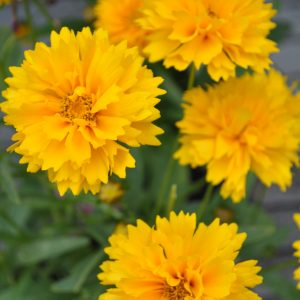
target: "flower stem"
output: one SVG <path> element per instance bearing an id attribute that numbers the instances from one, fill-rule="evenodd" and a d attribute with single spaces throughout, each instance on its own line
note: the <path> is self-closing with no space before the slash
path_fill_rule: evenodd
<path id="1" fill-rule="evenodd" d="M 31 34 L 32 42 L 34 45 L 36 41 L 36 36 L 33 24 L 33 19 L 30 8 L 30 0 L 24 0 L 24 8 L 27 21 Z"/>
<path id="2" fill-rule="evenodd" d="M 0 78 L 1 82 L 4 82 L 6 77 L 5 74 L 5 70 L 3 65 L 1 61 L 0 64 Z"/>
<path id="3" fill-rule="evenodd" d="M 190 71 L 188 81 L 187 90 L 191 89 L 192 88 L 193 88 L 195 81 L 196 73 L 196 69 L 194 64 L 192 64 L 190 68 Z"/>
<path id="4" fill-rule="evenodd" d="M 158 197 L 156 203 L 156 207 L 155 211 L 156 213 L 160 213 L 164 200 L 167 188 L 170 186 L 170 181 L 171 181 L 175 165 L 175 161 L 173 157 L 172 156 L 174 150 L 177 149 L 178 145 L 178 141 L 179 137 L 177 136 L 175 140 L 174 146 L 172 148 L 172 152 L 165 172 L 162 181 L 158 195 Z M 194 86 L 196 71 L 194 64 L 190 67 L 190 72 L 189 76 L 187 89 L 191 89 Z M 169 211 L 169 207 L 173 208 L 172 205 L 170 207 L 170 202 L 166 210 Z"/>
<path id="5" fill-rule="evenodd" d="M 205 194 L 200 203 L 198 211 L 198 217 L 200 221 L 202 219 L 208 204 L 210 201 L 212 197 L 213 192 L 213 188 L 215 188 L 210 184 L 209 184 L 205 192 Z"/>
<path id="6" fill-rule="evenodd" d="M 168 205 L 167 208 L 166 213 L 167 217 L 169 215 L 171 211 L 173 211 L 177 197 L 177 185 L 175 184 L 174 183 L 171 187 L 169 195 Z"/>
<path id="7" fill-rule="evenodd" d="M 156 210 L 155 208 L 156 213 L 159 213 L 161 209 L 163 204 L 166 191 L 170 183 L 173 173 L 175 165 L 175 161 L 172 155 L 175 148 L 176 150 L 177 146 L 177 142 L 178 144 L 177 138 L 172 149 L 171 155 L 167 165 L 166 170 L 163 177 L 159 192 L 156 204 Z"/>

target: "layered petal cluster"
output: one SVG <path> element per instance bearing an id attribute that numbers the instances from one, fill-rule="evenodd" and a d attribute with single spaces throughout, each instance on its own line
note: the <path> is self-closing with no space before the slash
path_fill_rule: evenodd
<path id="1" fill-rule="evenodd" d="M 232 78 L 215 86 L 211 86 L 207 90 L 197 87 L 185 93 L 184 116 L 177 124 L 182 135 L 180 139 L 181 147 L 175 154 L 175 158 L 179 159 L 181 164 L 195 167 L 207 165 L 207 181 L 215 185 L 222 184 L 221 195 L 225 198 L 231 197 L 236 203 L 245 197 L 246 176 L 250 171 L 255 173 L 268 188 L 273 183 L 278 184 L 283 191 L 291 184 L 292 178 L 291 167 L 299 163 L 298 153 L 300 141 L 299 131 L 300 117 L 299 111 L 300 103 L 300 97 L 293 94 L 293 90 L 288 87 L 283 76 L 274 69 L 268 74 L 257 74 L 251 75 L 247 74 L 239 78 Z"/>
<path id="2" fill-rule="evenodd" d="M 147 45 L 144 50 L 145 54 L 149 57 L 150 62 L 163 60 L 166 67 L 174 67 L 178 70 L 184 70 L 192 63 L 198 68 L 203 65 L 207 65 L 210 76 L 217 81 L 221 78 L 226 79 L 230 76 L 235 76 L 236 65 L 245 68 L 250 67 L 259 73 L 268 68 L 271 63 L 270 54 L 278 51 L 276 44 L 267 38 L 270 31 L 276 26 L 271 20 L 276 11 L 272 8 L 272 4 L 266 3 L 262 0 L 153 0 L 152 5 L 142 9 L 142 16 L 138 21 L 141 27 L 148 32 L 147 39 Z"/>
<path id="3" fill-rule="evenodd" d="M 234 224 L 220 224 L 218 219 L 207 226 L 203 223 L 196 225 L 196 214 L 186 214 L 182 212 L 177 215 L 172 211 L 169 219 L 157 217 L 155 227 L 151 227 L 139 219 L 136 226 L 131 225 L 127 226 L 127 233 L 115 234 L 109 238 L 110 246 L 105 249 L 110 259 L 106 261 L 100 266 L 102 270 L 98 277 L 104 285 L 114 286 L 100 296 L 99 300 L 115 300 L 119 299 L 134 300 L 155 300 L 159 299 L 170 300 L 196 299 L 201 300 L 233 300 L 237 299 L 250 300 L 262 299 L 250 289 L 262 282 L 262 277 L 257 275 L 261 268 L 257 266 L 257 261 L 250 260 L 237 263 L 236 259 L 240 249 L 246 237 L 246 233 L 238 233 L 238 226 Z"/>
<path id="4" fill-rule="evenodd" d="M 25 59 L 20 67 L 11 68 L 12 77 L 6 80 L 9 87 L 3 94 L 6 101 L 1 104 L 1 108 L 6 115 L 5 122 L 15 127 L 16 133 L 12 139 L 16 142 L 10 149 L 22 155 L 20 162 L 28 164 L 28 172 L 36 172 L 41 169 L 48 172 L 50 181 L 57 183 L 60 195 L 70 188 L 75 195 L 82 190 L 95 193 L 99 191 L 101 183 L 107 183 L 109 175 L 113 173 L 122 178 L 125 178 L 125 169 L 135 167 L 135 161 L 129 151 L 128 146 L 137 147 L 144 145 L 160 145 L 159 140 L 155 137 L 163 131 L 151 123 L 160 117 L 160 113 L 154 106 L 160 101 L 157 97 L 165 92 L 158 88 L 163 79 L 153 76 L 152 71 L 143 66 L 143 60 L 138 54 L 137 49 L 128 49 L 125 41 L 115 46 L 110 44 L 106 32 L 100 29 L 93 34 L 87 27 L 76 35 L 67 28 L 63 28 L 60 33 L 52 32 L 50 46 L 38 42 L 34 51 L 25 51 Z"/>
<path id="5" fill-rule="evenodd" d="M 299 260 L 299 264 L 300 262 L 300 240 L 299 240 L 295 242 L 294 243 L 293 245 L 296 250 L 295 255 Z M 294 275 L 294 279 L 298 281 L 297 287 L 300 291 L 300 267 L 299 267 L 295 270 Z M 294 215 L 294 219 L 299 229 L 300 229 L 300 213 L 298 213 Z"/>
<path id="6" fill-rule="evenodd" d="M 138 46 L 140 50 L 144 47 L 146 43 L 145 39 L 146 31 L 141 28 L 137 23 L 137 19 L 141 17 L 140 9 L 143 7 L 145 2 L 150 0 L 98 0 L 94 10 L 96 18 L 95 25 L 96 28 L 103 28 L 108 31 L 109 37 L 112 43 L 118 43 L 122 41 L 127 40 L 129 46 Z"/>

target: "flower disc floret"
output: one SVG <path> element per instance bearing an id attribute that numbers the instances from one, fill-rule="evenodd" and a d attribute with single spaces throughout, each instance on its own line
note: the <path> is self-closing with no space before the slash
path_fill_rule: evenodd
<path id="1" fill-rule="evenodd" d="M 274 183 L 278 184 L 283 191 L 292 183 L 292 166 L 299 164 L 298 152 L 300 141 L 299 130 L 300 116 L 299 112 L 300 102 L 300 97 L 294 94 L 293 90 L 288 87 L 283 76 L 274 70 L 267 74 L 256 74 L 252 76 L 248 74 L 238 78 L 232 78 L 227 81 L 208 88 L 208 90 L 198 87 L 186 92 L 184 96 L 184 117 L 177 124 L 182 135 L 180 139 L 181 147 L 175 154 L 175 158 L 179 159 L 180 163 L 184 165 L 190 165 L 194 168 L 201 166 L 207 166 L 207 181 L 215 185 L 222 184 L 221 195 L 225 198 L 231 197 L 236 203 L 245 197 L 245 188 L 247 173 L 254 172 L 267 187 Z"/>
<path id="2" fill-rule="evenodd" d="M 238 233 L 238 226 L 234 224 L 220 224 L 218 218 L 208 226 L 202 223 L 197 226 L 196 221 L 196 214 L 186 214 L 182 212 L 177 215 L 172 211 L 169 219 L 157 217 L 155 227 L 150 227 L 139 219 L 136 226 L 131 225 L 127 226 L 127 233 L 115 234 L 109 238 L 110 246 L 104 250 L 110 258 L 101 265 L 102 271 L 98 276 L 102 284 L 113 286 L 100 296 L 99 300 L 117 299 L 138 300 L 155 300 L 159 299 L 172 300 L 194 299 L 201 300 L 211 299 L 218 300 L 231 300 L 235 299 L 252 300 L 257 300 L 261 298 L 250 289 L 262 282 L 262 277 L 257 275 L 260 270 L 255 260 L 249 260 L 237 263 L 236 259 L 246 237 L 246 233 Z"/>
<path id="3" fill-rule="evenodd" d="M 60 195 L 70 188 L 75 195 L 83 190 L 98 193 L 101 183 L 107 183 L 109 175 L 113 173 L 122 178 L 126 175 L 125 169 L 135 167 L 135 161 L 129 151 L 129 146 L 136 147 L 143 145 L 161 145 L 156 136 L 164 131 L 151 123 L 160 117 L 160 112 L 154 107 L 159 101 L 158 96 L 165 92 L 158 88 L 163 79 L 153 76 L 152 71 L 143 66 L 143 59 L 138 54 L 137 49 L 129 49 L 125 42 L 115 45 L 110 45 L 106 32 L 100 29 L 93 34 L 87 27 L 76 35 L 67 28 L 63 28 L 60 33 L 52 32 L 50 46 L 37 42 L 35 49 L 25 52 L 25 59 L 20 67 L 11 68 L 12 77 L 5 80 L 9 87 L 3 94 L 6 101 L 1 104 L 2 111 L 6 114 L 5 122 L 16 129 L 16 133 L 12 138 L 16 143 L 9 148 L 22 156 L 20 162 L 28 164 L 28 172 L 36 172 L 41 169 L 48 172 L 50 181 L 57 183 Z"/>
<path id="4" fill-rule="evenodd" d="M 270 54 L 278 51 L 276 44 L 267 37 L 276 24 L 270 20 L 276 12 L 272 7 L 272 4 L 268 4 L 261 0 L 153 0 L 152 5 L 144 8 L 141 17 L 138 21 L 141 27 L 149 32 L 147 36 L 147 45 L 144 50 L 145 54 L 149 57 L 150 63 L 163 60 L 166 67 L 174 67 L 178 70 L 184 70 L 192 63 L 199 69 L 202 65 L 207 65 L 210 76 L 217 81 L 221 78 L 226 79 L 231 76 L 235 76 L 236 65 L 245 68 L 250 67 L 259 73 L 268 68 L 271 63 Z"/>

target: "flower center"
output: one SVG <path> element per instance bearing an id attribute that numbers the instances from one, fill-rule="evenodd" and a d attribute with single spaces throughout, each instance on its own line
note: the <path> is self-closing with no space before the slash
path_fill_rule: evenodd
<path id="1" fill-rule="evenodd" d="M 169 286 L 167 283 L 164 289 L 164 295 L 166 299 L 171 300 L 184 300 L 186 296 L 188 296 L 191 294 L 185 289 L 184 285 L 184 281 L 180 281 L 180 283 L 176 286 Z"/>
<path id="2" fill-rule="evenodd" d="M 77 88 L 72 95 L 68 95 L 63 98 L 61 108 L 61 115 L 67 118 L 72 121 L 74 120 L 72 119 L 81 119 L 85 120 L 89 122 L 95 121 L 95 114 L 91 112 L 93 103 L 93 98 L 84 93 L 84 90 L 81 88 Z"/>
<path id="3" fill-rule="evenodd" d="M 212 18 L 218 17 L 217 16 L 212 10 L 208 10 L 208 15 Z"/>

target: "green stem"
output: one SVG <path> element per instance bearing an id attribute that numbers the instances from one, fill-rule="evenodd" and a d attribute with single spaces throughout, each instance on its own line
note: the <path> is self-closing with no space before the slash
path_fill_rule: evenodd
<path id="1" fill-rule="evenodd" d="M 171 211 L 173 211 L 177 197 L 177 185 L 175 184 L 173 184 L 170 190 L 169 198 L 166 213 L 167 217 L 169 215 Z"/>
<path id="2" fill-rule="evenodd" d="M 182 90 L 181 88 L 176 81 L 168 71 L 160 65 L 156 64 L 151 66 L 156 74 L 160 75 L 164 80 L 162 84 L 162 87 L 166 90 L 167 90 L 168 99 L 169 99 L 177 105 L 179 104 L 177 103 L 181 103 L 182 95 Z"/>
<path id="3" fill-rule="evenodd" d="M 198 217 L 200 221 L 202 219 L 208 204 L 210 201 L 212 197 L 213 192 L 213 188 L 214 188 L 210 183 L 206 190 L 205 194 L 200 203 L 198 211 Z"/>
<path id="4" fill-rule="evenodd" d="M 263 209 L 263 204 L 266 196 L 267 190 L 268 189 L 264 186 L 259 186 L 260 190 L 258 194 L 257 192 L 257 197 L 254 198 L 254 202 L 253 204 L 257 207 L 261 209 L 262 207 Z M 255 224 L 258 220 L 259 214 L 257 214 L 257 210 L 255 208 L 253 211 L 253 215 L 252 219 Z"/>
<path id="5" fill-rule="evenodd" d="M 201 178 L 200 180 L 192 183 L 188 191 L 191 194 L 195 193 L 202 189 L 206 184 L 205 178 Z"/>
<path id="6" fill-rule="evenodd" d="M 260 207 L 262 207 L 265 199 L 266 197 L 267 192 L 267 188 L 264 186 L 263 185 L 262 190 L 260 196 L 260 198 L 259 196 L 257 202 Z"/>
<path id="7" fill-rule="evenodd" d="M 190 68 L 190 71 L 188 81 L 187 90 L 191 89 L 192 88 L 193 88 L 195 81 L 196 73 L 196 69 L 194 64 L 192 64 Z"/>
<path id="8" fill-rule="evenodd" d="M 4 211 L 0 211 L 0 217 L 8 224 L 16 230 L 19 235 L 20 235 L 26 236 L 27 234 L 26 233 L 21 226 L 17 223 L 15 221 L 11 216 Z"/>
<path id="9" fill-rule="evenodd" d="M 170 181 L 172 177 L 175 164 L 175 161 L 172 156 L 171 156 L 163 179 L 158 198 L 156 208 L 156 210 L 158 213 L 161 209 L 163 201 L 165 196 L 166 190 L 168 187 L 170 183 Z M 193 86 L 195 81 L 195 77 L 196 71 L 194 64 L 191 67 L 189 76 L 187 89 L 191 89 Z M 171 194 L 170 196 L 167 209 L 167 213 L 171 211 L 172 210 L 175 203 L 174 204 L 175 200 L 174 198 L 173 200 Z M 179 137 L 176 137 L 175 150 L 178 146 L 178 143 Z"/>
<path id="10" fill-rule="evenodd" d="M 0 78 L 1 82 L 4 82 L 6 77 L 5 74 L 4 67 L 1 61 L 0 64 Z"/>
<path id="11" fill-rule="evenodd" d="M 172 155 L 173 153 L 173 149 L 175 148 L 176 150 L 177 146 L 177 138 L 176 140 L 175 147 L 172 148 L 172 152 L 169 159 L 166 170 L 163 177 L 158 196 L 156 204 L 156 210 L 155 208 L 156 213 L 159 213 L 161 210 L 163 204 L 166 191 L 170 183 L 173 173 L 175 165 L 175 161 Z"/>
<path id="12" fill-rule="evenodd" d="M 173 149 L 177 149 L 178 145 L 178 141 L 179 139 L 177 135 L 176 139 L 166 170 L 163 178 L 156 203 L 156 207 L 155 212 L 158 213 L 160 212 L 163 204 L 166 191 L 170 183 L 175 165 L 175 160 L 174 160 L 172 155 L 173 153 Z M 194 65 L 194 63 L 191 67 L 189 76 L 187 89 L 191 89 L 194 85 L 196 73 L 196 69 Z M 167 211 L 171 210 L 169 208 L 170 204 L 168 205 Z M 172 205 L 171 208 L 172 210 Z"/>
<path id="13" fill-rule="evenodd" d="M 24 7 L 26 18 L 31 34 L 31 36 L 33 44 L 37 43 L 36 42 L 36 36 L 33 24 L 33 19 L 30 8 L 30 0 L 24 0 L 23 3 L 24 3 Z"/>

